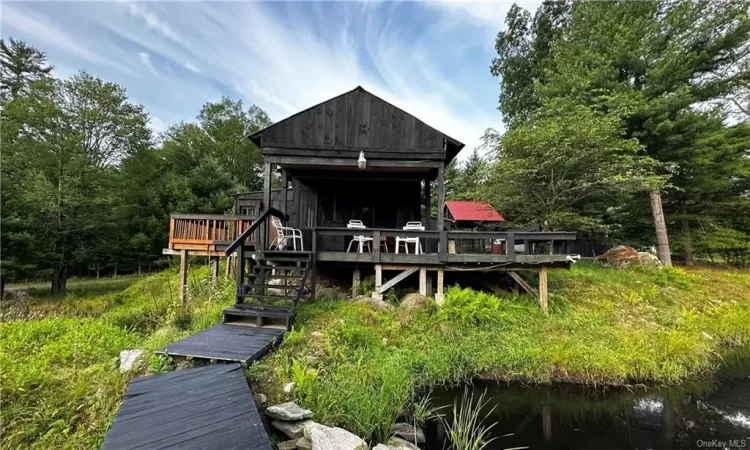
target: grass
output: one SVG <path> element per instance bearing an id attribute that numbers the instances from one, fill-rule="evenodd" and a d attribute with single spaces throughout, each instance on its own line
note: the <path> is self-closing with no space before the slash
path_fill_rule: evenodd
<path id="1" fill-rule="evenodd" d="M 437 385 L 455 383 L 477 376 L 502 380 L 541 383 L 560 381 L 602 386 L 645 383 L 674 384 L 715 371 L 724 353 L 735 347 L 750 345 L 750 272 L 708 269 L 608 269 L 589 264 L 577 264 L 572 271 L 550 271 L 550 316 L 545 316 L 530 297 L 509 295 L 497 297 L 455 287 L 448 289 L 445 304 L 440 310 L 433 304 L 416 312 L 376 311 L 365 305 L 342 301 L 324 301 L 300 306 L 294 329 L 276 352 L 251 368 L 255 391 L 267 394 L 271 402 L 286 398 L 281 386 L 292 380 L 298 386 L 293 398 L 315 412 L 317 421 L 334 424 L 381 442 L 396 419 L 413 420 L 409 416 L 416 393 Z"/>
<path id="2" fill-rule="evenodd" d="M 423 394 L 432 386 L 459 382 L 475 376 L 530 382 L 570 381 L 595 385 L 651 382 L 669 385 L 713 371 L 728 350 L 750 344 L 750 272 L 712 269 L 614 270 L 579 263 L 572 271 L 550 271 L 550 316 L 543 315 L 529 296 L 492 296 L 454 287 L 449 289 L 443 309 L 431 303 L 418 311 L 375 311 L 367 305 L 344 301 L 322 301 L 300 304 L 295 327 L 277 350 L 247 372 L 255 392 L 264 392 L 272 402 L 288 398 L 282 387 L 291 380 L 297 384 L 292 398 L 315 413 L 317 421 L 342 427 L 374 441 L 385 441 L 395 420 L 424 421 L 432 412 Z M 222 309 L 233 301 L 234 285 L 230 279 L 213 285 L 205 267 L 190 272 L 188 310 L 178 308 L 176 271 L 169 271 L 121 284 L 116 290 L 83 290 L 62 298 L 45 296 L 3 305 L 0 327 L 1 448 L 99 448 L 130 377 L 145 373 L 161 373 L 174 367 L 170 357 L 152 357 L 139 373 L 119 374 L 116 357 L 122 349 L 144 348 L 148 353 L 219 322 Z"/>
<path id="3" fill-rule="evenodd" d="M 221 311 L 234 298 L 234 283 L 226 280 L 216 285 L 209 280 L 207 268 L 191 271 L 189 285 L 189 305 L 186 311 L 179 309 L 176 295 L 178 284 L 177 272 L 169 271 L 141 279 L 117 280 L 109 286 L 81 283 L 64 297 L 39 296 L 3 304 L 0 328 L 0 389 L 2 425 L 0 447 L 10 449 L 44 448 L 77 449 L 99 448 L 117 409 L 129 378 L 147 371 L 158 373 L 169 369 L 171 362 L 168 358 L 152 358 L 139 373 L 120 374 L 118 367 L 119 352 L 124 349 L 143 348 L 149 354 L 167 344 L 212 325 L 220 320 Z"/>

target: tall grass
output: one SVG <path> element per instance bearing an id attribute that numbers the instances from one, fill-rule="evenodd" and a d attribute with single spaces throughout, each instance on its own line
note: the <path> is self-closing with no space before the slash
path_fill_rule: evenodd
<path id="1" fill-rule="evenodd" d="M 750 345 L 750 272 L 704 270 L 614 270 L 583 264 L 568 271 L 550 271 L 550 316 L 541 313 L 534 299 L 527 296 L 494 296 L 456 287 L 449 288 L 442 309 L 430 305 L 407 316 L 395 311 L 376 311 L 365 305 L 344 301 L 321 301 L 299 307 L 295 330 L 289 334 L 279 349 L 249 370 L 255 391 L 267 394 L 271 402 L 288 398 L 281 389 L 285 383 L 296 380 L 298 388 L 293 398 L 316 413 L 316 419 L 382 442 L 394 420 L 412 420 L 414 394 L 435 385 L 460 382 L 475 376 L 539 383 L 562 381 L 595 385 L 652 383 L 672 384 L 713 371 L 730 348 Z"/>
<path id="2" fill-rule="evenodd" d="M 486 390 L 480 394 L 476 401 L 474 401 L 474 393 L 470 391 L 467 385 L 460 400 L 455 399 L 452 414 L 452 420 L 447 420 L 445 416 L 441 416 L 442 425 L 446 431 L 446 436 L 450 443 L 449 449 L 458 450 L 481 450 L 496 438 L 488 438 L 491 430 L 498 422 L 493 423 L 488 426 L 484 424 L 486 418 L 493 413 L 497 406 L 487 409 L 489 402 L 486 398 Z"/>
<path id="3" fill-rule="evenodd" d="M 74 291 L 66 297 L 43 296 L 26 300 L 26 304 L 16 303 L 3 309 L 5 323 L 0 323 L 0 415 L 2 425 L 0 447 L 11 449 L 43 448 L 84 449 L 100 447 L 106 430 L 112 421 L 128 379 L 136 374 L 120 374 L 118 368 L 118 354 L 123 349 L 144 348 L 148 354 L 184 336 L 194 333 L 219 321 L 222 308 L 233 301 L 234 284 L 226 279 L 217 284 L 210 280 L 206 268 L 190 272 L 188 309 L 184 310 L 179 307 L 176 295 L 178 283 L 176 271 L 169 271 L 132 282 L 119 284 L 119 292 L 97 285 L 97 295 Z M 171 361 L 166 359 L 149 364 L 154 371 L 165 370 Z"/>

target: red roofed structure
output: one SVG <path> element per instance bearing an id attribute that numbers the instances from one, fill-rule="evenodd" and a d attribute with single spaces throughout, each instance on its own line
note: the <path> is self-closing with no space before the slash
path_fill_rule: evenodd
<path id="1" fill-rule="evenodd" d="M 445 207 L 448 213 L 447 217 L 456 222 L 498 222 L 505 220 L 488 202 L 474 201 L 466 201 L 450 200 L 445 202 Z"/>

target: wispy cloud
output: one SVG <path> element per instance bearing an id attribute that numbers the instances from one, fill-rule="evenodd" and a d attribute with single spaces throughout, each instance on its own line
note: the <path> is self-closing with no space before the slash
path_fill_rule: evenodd
<path id="1" fill-rule="evenodd" d="M 134 96 L 147 100 L 146 107 L 161 119 L 151 121 L 154 126 L 194 117 L 202 103 L 227 95 L 260 105 L 275 121 L 360 85 L 474 148 L 487 127 L 501 128 L 501 118 L 496 108 L 497 82 L 488 72 L 494 37 L 510 4 L 484 3 L 313 3 L 138 3 L 127 1 L 101 4 L 69 3 L 64 11 L 41 8 L 39 4 L 13 3 L 9 18 L 7 1 L 3 3 L 3 26 L 23 18 L 23 26 L 11 26 L 34 44 L 48 50 L 52 61 L 76 68 L 75 59 L 83 59 L 103 67 L 100 75 L 126 85 Z M 118 62 L 105 70 L 109 60 Z"/>

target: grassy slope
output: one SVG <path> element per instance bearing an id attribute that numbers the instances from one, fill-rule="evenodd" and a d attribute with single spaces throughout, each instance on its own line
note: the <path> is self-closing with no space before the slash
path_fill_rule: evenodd
<path id="1" fill-rule="evenodd" d="M 749 343 L 750 333 L 750 273 L 700 269 L 686 273 L 679 270 L 655 271 L 609 270 L 579 264 L 573 271 L 551 271 L 551 317 L 544 317 L 528 297 L 495 298 L 454 288 L 440 313 L 433 305 L 414 313 L 372 311 L 369 307 L 341 301 L 301 305 L 296 327 L 277 352 L 250 370 L 257 390 L 280 400 L 282 382 L 297 381 L 296 399 L 314 410 L 319 420 L 340 425 L 364 435 L 386 434 L 392 419 L 411 403 L 413 394 L 421 387 L 460 380 L 476 374 L 535 381 L 572 380 L 594 383 L 651 380 L 670 383 L 711 369 L 725 348 Z M 119 404 L 128 376 L 117 372 L 117 355 L 121 349 L 140 347 L 150 351 L 219 322 L 221 309 L 232 301 L 234 285 L 230 280 L 214 287 L 206 279 L 206 268 L 191 272 L 189 314 L 177 310 L 177 275 L 171 271 L 137 281 L 122 292 L 104 294 L 99 291 L 59 298 L 37 298 L 22 306 L 12 303 L 3 305 L 0 327 L 0 395 L 2 399 L 2 448 L 98 448 Z"/>
<path id="2" fill-rule="evenodd" d="M 549 318 L 544 316 L 529 297 L 498 298 L 455 288 L 450 289 L 445 306 L 439 311 L 433 305 L 415 313 L 373 311 L 368 306 L 343 302 L 321 302 L 300 307 L 296 328 L 277 352 L 252 368 L 257 391 L 267 393 L 273 401 L 282 399 L 281 386 L 290 380 L 297 383 L 296 399 L 315 412 L 322 422 L 338 424 L 357 433 L 383 439 L 393 419 L 406 413 L 415 392 L 428 386 L 458 381 L 478 375 L 501 379 L 537 382 L 562 381 L 618 384 L 644 382 L 673 383 L 714 370 L 722 352 L 731 347 L 750 344 L 750 273 L 699 269 L 686 272 L 679 269 L 653 270 L 613 270 L 582 264 L 569 271 L 551 272 L 552 305 Z"/>
<path id="3" fill-rule="evenodd" d="M 4 323 L 0 323 L 0 389 L 2 426 L 0 448 L 99 448 L 117 409 L 128 378 L 134 374 L 122 375 L 117 369 L 119 351 L 124 349 L 143 348 L 149 352 L 219 321 L 222 308 L 232 302 L 234 286 L 229 281 L 216 288 L 206 281 L 207 269 L 200 269 L 191 273 L 190 290 L 194 299 L 187 314 L 179 313 L 176 308 L 177 274 L 169 271 L 137 281 L 125 289 L 117 292 L 102 288 L 99 281 L 95 289 L 76 290 L 64 298 L 40 297 L 17 302 L 5 302 L 1 311 Z M 126 286 L 119 282 L 120 290 Z"/>

